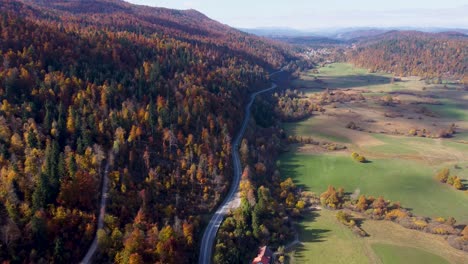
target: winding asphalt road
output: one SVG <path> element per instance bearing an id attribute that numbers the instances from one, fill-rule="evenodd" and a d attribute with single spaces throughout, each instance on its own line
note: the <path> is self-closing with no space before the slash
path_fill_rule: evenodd
<path id="1" fill-rule="evenodd" d="M 109 164 L 110 162 L 108 158 L 105 167 L 105 169 L 103 177 L 103 182 L 101 194 L 100 208 L 98 220 L 98 224 L 95 237 L 89 249 L 85 256 L 80 263 L 85 264 L 91 263 L 91 260 L 96 251 L 98 247 L 98 235 L 97 231 L 98 231 L 103 228 L 106 207 L 108 196 L 108 192 L 109 178 L 108 180 Z"/>
<path id="2" fill-rule="evenodd" d="M 229 211 L 231 202 L 233 201 L 238 190 L 240 182 L 242 170 L 238 149 L 248 124 L 250 117 L 250 110 L 256 96 L 259 94 L 273 90 L 278 86 L 274 82 L 271 87 L 251 94 L 249 103 L 245 106 L 245 116 L 241 128 L 233 142 L 232 158 L 234 167 L 234 175 L 232 184 L 228 194 L 211 219 L 205 230 L 202 240 L 199 257 L 199 264 L 210 264 L 212 255 L 214 241 L 218 230 L 225 216 Z M 277 71 L 269 75 L 272 76 L 282 71 Z"/>

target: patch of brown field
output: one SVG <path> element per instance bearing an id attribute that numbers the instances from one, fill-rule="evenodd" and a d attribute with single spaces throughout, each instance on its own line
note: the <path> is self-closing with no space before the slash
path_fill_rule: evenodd
<path id="1" fill-rule="evenodd" d="M 467 133 L 468 131 L 468 121 L 458 121 L 456 122 L 457 128 L 456 132 L 457 131 L 459 133 Z M 456 135 L 455 133 L 455 137 L 456 139 Z"/>
<path id="2" fill-rule="evenodd" d="M 364 156 L 371 158 L 381 158 L 379 159 L 395 158 L 418 161 L 428 165 L 436 165 L 448 163 L 455 163 L 464 162 L 468 160 L 468 153 L 461 151 L 442 145 L 442 141 L 447 139 L 432 139 L 433 144 L 434 142 L 433 148 L 426 143 L 421 143 L 412 141 L 405 144 L 409 144 L 416 153 L 414 154 L 391 154 L 374 151 L 369 150 L 364 148 L 359 150 Z M 392 136 L 395 137 L 405 137 L 403 136 Z"/>
<path id="3" fill-rule="evenodd" d="M 419 124 L 415 125 L 414 120 L 410 120 L 403 118 L 384 118 L 376 108 L 367 108 L 362 104 L 348 104 L 333 108 L 328 109 L 325 114 L 314 116 L 314 130 L 322 134 L 349 139 L 351 143 L 342 143 L 349 148 L 340 152 L 345 153 L 350 153 L 356 151 L 371 159 L 375 158 L 380 159 L 394 158 L 418 161 L 428 165 L 437 165 L 445 163 L 462 162 L 468 160 L 468 154 L 458 150 L 448 147 L 442 145 L 441 142 L 448 139 L 432 139 L 436 147 L 432 148 L 427 143 L 409 142 L 416 153 L 414 154 L 391 154 L 368 150 L 369 147 L 385 144 L 373 136 L 368 131 L 383 133 L 390 136 L 396 131 L 405 135 L 411 129 L 415 129 L 421 126 L 423 121 L 426 127 L 430 124 L 433 129 L 442 129 L 450 126 L 452 122 L 440 122 L 437 126 L 432 125 L 430 119 L 420 120 Z M 320 147 L 314 146 L 306 146 L 299 149 L 301 153 L 317 154 L 330 152 Z M 366 131 L 360 131 L 348 129 L 344 126 L 351 120 Z M 403 135 L 395 135 L 395 137 L 406 137 L 411 140 L 411 136 Z M 461 132 L 466 131 L 463 129 L 457 129 Z"/>
<path id="4" fill-rule="evenodd" d="M 457 162 L 461 161 L 461 160 L 450 157 L 426 156 L 428 155 L 414 154 L 415 155 L 406 154 L 400 155 L 402 154 L 386 154 L 375 152 L 371 152 L 364 149 L 359 152 L 361 154 L 371 160 L 375 158 L 376 159 L 399 159 L 417 161 L 424 164 L 431 165 L 436 165 L 440 164 Z"/>
<path id="5" fill-rule="evenodd" d="M 319 154 L 329 152 L 331 152 L 318 145 L 307 144 L 303 144 L 305 145 L 298 146 L 296 152 L 308 154 Z"/>
<path id="6" fill-rule="evenodd" d="M 455 155 L 449 155 L 452 150 L 448 150 L 440 155 L 426 152 L 422 151 L 415 154 L 391 154 L 378 152 L 374 151 L 370 151 L 365 148 L 354 149 L 350 144 L 343 144 L 351 146 L 347 149 L 335 151 L 329 150 L 320 146 L 309 144 L 305 144 L 297 147 L 294 151 L 304 154 L 316 154 L 339 155 L 348 156 L 354 151 L 358 152 L 370 160 L 375 159 L 399 159 L 416 161 L 430 166 L 435 165 L 449 163 L 457 163 L 462 162 L 468 159 L 459 155 L 461 154 L 454 151 Z"/>
<path id="7" fill-rule="evenodd" d="M 370 158 L 394 158 L 414 160 L 430 165 L 438 165 L 448 163 L 464 162 L 468 160 L 468 153 L 442 145 L 440 141 L 445 139 L 434 139 L 434 147 L 427 143 L 401 139 L 403 144 L 409 144 L 415 150 L 415 154 L 401 154 L 383 153 L 376 151 L 370 151 L 369 147 L 385 144 L 372 135 L 377 133 L 386 135 L 412 138 L 409 133 L 413 131 L 427 131 L 429 136 L 437 136 L 442 131 L 448 129 L 454 122 L 456 126 L 456 132 L 463 133 L 468 132 L 468 121 L 460 121 L 442 117 L 430 112 L 421 112 L 422 104 L 436 104 L 441 103 L 441 99 L 447 99 L 462 105 L 467 102 L 468 96 L 466 92 L 447 89 L 442 85 L 426 84 L 417 77 L 403 77 L 400 85 L 401 89 L 393 89 L 387 84 L 372 84 L 372 89 L 365 86 L 328 91 L 352 96 L 364 93 L 365 101 L 354 101 L 330 103 L 324 106 L 326 112 L 313 117 L 314 121 L 312 130 L 318 133 L 316 140 L 330 140 L 330 138 L 346 138 L 351 143 L 342 143 L 349 148 L 341 153 L 356 151 Z M 330 151 L 316 146 L 304 146 L 297 150 L 303 153 L 320 154 Z M 309 93 L 308 95 L 312 102 L 319 103 L 322 97 L 322 93 Z M 387 95 L 391 95 L 396 103 L 392 106 L 383 104 L 383 100 Z M 358 126 L 358 130 L 347 129 L 346 125 L 352 121 Z M 448 140 L 458 141 L 455 133 L 454 138 Z M 309 77 L 303 83 L 311 82 Z M 329 138 L 320 135 L 330 135 Z M 326 81 L 328 77 L 321 78 Z M 314 81 L 314 85 L 320 84 Z M 323 88 L 326 84 L 321 84 Z"/>
<path id="8" fill-rule="evenodd" d="M 314 125 L 314 129 L 320 133 L 327 134 L 333 136 L 341 137 L 349 139 L 354 144 L 358 146 L 371 146 L 384 144 L 381 141 L 373 137 L 369 133 L 348 129 L 346 128 L 346 124 L 351 120 L 356 120 L 362 117 L 356 112 L 340 111 L 344 109 L 334 109 L 331 111 L 327 111 L 325 114 L 312 117 L 317 120 L 316 125 Z M 343 145 L 349 145 L 348 143 Z"/>
<path id="9" fill-rule="evenodd" d="M 295 151 L 300 153 L 307 154 L 319 154 L 328 153 L 339 154 L 348 153 L 349 151 L 345 149 L 346 150 L 329 150 L 323 147 L 318 145 L 308 144 L 302 144 L 304 145 L 299 145 Z"/>
<path id="10" fill-rule="evenodd" d="M 431 132 L 431 134 L 435 134 L 444 129 L 450 127 L 453 122 L 452 120 L 445 120 L 441 118 L 426 116 L 416 112 L 422 108 L 414 105 L 402 104 L 392 107 L 387 107 L 378 105 L 378 102 L 370 102 L 366 104 L 341 104 L 336 108 L 326 108 L 327 112 L 333 113 L 337 118 L 342 120 L 342 122 L 348 122 L 353 121 L 362 129 L 375 133 L 396 134 L 408 134 L 411 129 L 424 129 Z M 393 115 L 397 117 L 390 117 Z M 351 113 L 355 115 L 350 115 Z"/>
<path id="11" fill-rule="evenodd" d="M 365 145 L 369 146 L 381 144 L 371 136 L 367 135 L 361 131 L 353 131 L 346 128 L 347 124 L 352 121 L 364 132 L 402 135 L 408 135 L 411 130 L 425 130 L 432 135 L 436 136 L 441 131 L 449 128 L 455 122 L 452 120 L 448 120 L 437 117 L 432 117 L 417 113 L 417 111 L 420 107 L 414 105 L 402 104 L 392 107 L 386 107 L 368 102 L 364 103 L 359 102 L 357 103 L 341 103 L 335 104 L 336 107 L 328 106 L 325 107 L 326 111 L 324 114 L 315 116 L 314 119 L 323 120 L 322 125 L 313 127 L 318 131 L 330 133 L 330 135 L 335 135 L 348 138 L 358 145 L 361 146 Z M 468 131 L 468 122 L 463 121 L 461 122 L 456 122 L 458 132 L 463 132 Z M 398 117 L 392 117 L 386 116 L 387 112 L 395 115 Z"/>

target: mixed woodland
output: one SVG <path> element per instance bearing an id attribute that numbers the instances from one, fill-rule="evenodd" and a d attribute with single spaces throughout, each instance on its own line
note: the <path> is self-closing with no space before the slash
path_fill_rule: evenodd
<path id="1" fill-rule="evenodd" d="M 468 83 L 468 36 L 464 34 L 454 32 L 438 33 L 427 33 L 411 31 L 393 31 L 368 39 L 362 40 L 353 45 L 352 49 L 346 52 L 346 60 L 358 66 L 368 68 L 372 72 L 380 71 L 393 73 L 398 76 L 418 76 L 439 82 L 443 79 L 451 79 L 460 80 L 466 84 Z"/>
<path id="2" fill-rule="evenodd" d="M 99 248 L 95 261 L 125 263 L 194 263 L 197 259 L 199 239 L 208 214 L 214 209 L 228 189 L 231 176 L 231 140 L 242 120 L 245 100 L 251 92 L 269 85 L 269 71 L 297 59 L 286 46 L 237 31 L 214 21 L 193 10 L 183 11 L 135 6 L 119 1 L 19 1 L 1 0 L 0 10 L 0 259 L 12 262 L 63 263 L 77 262 L 83 257 L 97 232 Z M 96 226 L 102 178 L 109 177 L 109 199 L 103 230 L 96 231 Z M 260 200 L 270 202 L 267 190 Z M 103 171 L 109 164 L 109 173 Z"/>

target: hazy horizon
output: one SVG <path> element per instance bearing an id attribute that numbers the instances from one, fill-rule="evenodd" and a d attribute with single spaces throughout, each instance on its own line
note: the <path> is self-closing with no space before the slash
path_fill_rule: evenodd
<path id="1" fill-rule="evenodd" d="M 398 0 L 381 2 L 368 0 L 347 1 L 331 0 L 323 2 L 319 5 L 305 0 L 298 0 L 293 4 L 289 4 L 282 1 L 272 2 L 263 0 L 253 1 L 241 0 L 220 3 L 214 0 L 126 0 L 135 4 L 178 9 L 195 9 L 216 20 L 233 27 L 240 28 L 288 28 L 300 30 L 357 27 L 425 27 L 458 28 L 468 29 L 468 6 L 464 0 L 428 1 L 417 0 L 413 1 Z"/>

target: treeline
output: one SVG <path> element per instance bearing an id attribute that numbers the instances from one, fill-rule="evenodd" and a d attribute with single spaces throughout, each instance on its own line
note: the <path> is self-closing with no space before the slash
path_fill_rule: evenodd
<path id="1" fill-rule="evenodd" d="M 369 68 L 371 72 L 381 71 L 390 72 L 400 76 L 419 76 L 431 79 L 441 80 L 439 78 L 456 78 L 462 80 L 465 84 L 468 83 L 467 69 L 468 49 L 468 36 L 456 33 L 438 33 L 438 34 L 409 31 L 398 32 L 394 31 L 379 36 L 357 44 L 347 54 L 347 60 L 356 65 L 362 67 Z"/>
<path id="2" fill-rule="evenodd" d="M 202 220 L 201 215 L 210 212 L 224 195 L 231 176 L 231 135 L 237 130 L 243 111 L 244 98 L 254 89 L 268 85 L 268 74 L 263 66 L 274 67 L 284 63 L 289 53 L 281 47 L 233 30 L 218 33 L 226 27 L 217 24 L 218 31 L 211 29 L 215 22 L 204 18 L 197 26 L 201 33 L 190 27 L 202 16 L 197 13 L 136 7 L 120 1 L 40 1 L 41 7 L 31 2 L 1 1 L 0 14 L 0 260 L 14 262 L 35 262 L 64 263 L 77 262 L 82 258 L 96 233 L 99 193 L 105 163 L 110 163 L 110 190 L 104 229 L 98 231 L 99 249 L 95 262 L 140 263 L 196 263 Z M 113 162 L 108 155 L 109 150 L 116 154 Z"/>

